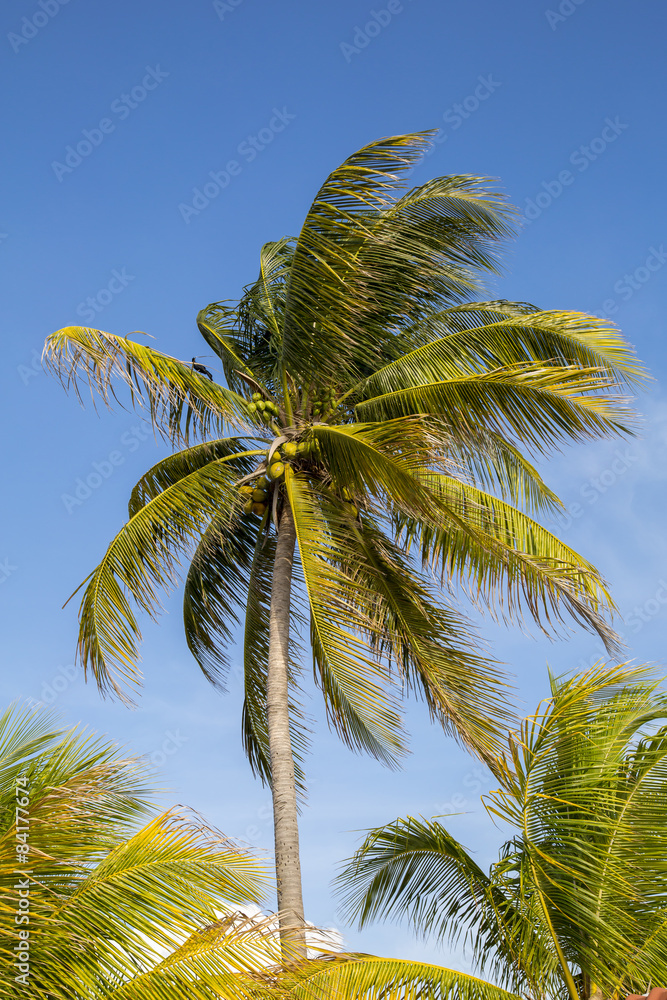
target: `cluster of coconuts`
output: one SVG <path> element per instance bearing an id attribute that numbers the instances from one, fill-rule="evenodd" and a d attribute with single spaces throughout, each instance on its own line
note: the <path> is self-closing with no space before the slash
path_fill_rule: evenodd
<path id="1" fill-rule="evenodd" d="M 279 416 L 279 410 L 275 403 L 269 400 L 266 400 L 260 391 L 252 394 L 251 401 L 246 405 L 247 413 L 252 414 L 259 413 L 264 423 L 269 424 L 271 420 Z"/>
<path id="2" fill-rule="evenodd" d="M 251 483 L 242 485 L 239 489 L 240 495 L 245 498 L 244 509 L 245 514 L 255 514 L 261 516 L 265 513 L 271 487 L 275 483 L 284 477 L 285 469 L 285 461 L 306 456 L 317 450 L 317 442 L 303 442 L 289 441 L 274 451 L 268 469 Z"/>
<path id="3" fill-rule="evenodd" d="M 338 402 L 334 390 L 331 389 L 327 390 L 323 390 L 318 397 L 314 400 L 312 408 L 312 413 L 314 417 L 323 417 L 327 415 L 336 407 Z"/>

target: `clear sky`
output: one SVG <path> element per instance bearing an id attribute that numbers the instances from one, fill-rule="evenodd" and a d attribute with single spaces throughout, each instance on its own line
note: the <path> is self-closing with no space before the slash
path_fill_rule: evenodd
<path id="1" fill-rule="evenodd" d="M 83 322 L 119 334 L 141 329 L 155 337 L 155 346 L 181 358 L 208 353 L 193 324 L 196 312 L 210 301 L 235 297 L 255 277 L 260 244 L 296 232 L 325 174 L 357 148 L 380 136 L 437 127 L 439 144 L 414 174 L 416 183 L 446 172 L 492 176 L 531 220 L 507 254 L 506 273 L 491 290 L 494 295 L 610 315 L 625 330 L 657 380 L 638 403 L 646 418 L 642 439 L 571 449 L 544 469 L 572 513 L 558 530 L 607 575 L 622 615 L 629 656 L 664 663 L 663 637 L 667 604 L 665 517 L 667 406 L 664 398 L 667 231 L 665 212 L 665 7 L 652 0 L 513 0 L 390 0 L 339 0 L 335 3 L 256 0 L 144 0 L 10 0 L 2 6 L 0 39 L 4 145 L 0 237 L 3 289 L 1 386 L 4 481 L 0 535 L 0 613 L 2 617 L 2 702 L 23 698 L 51 700 L 67 722 L 84 722 L 155 758 L 166 803 L 187 802 L 228 833 L 268 852 L 271 847 L 269 793 L 251 778 L 239 744 L 240 692 L 237 672 L 224 699 L 211 691 L 184 647 L 177 594 L 160 625 L 144 629 L 145 690 L 135 712 L 102 700 L 71 666 L 76 638 L 76 601 L 61 611 L 62 603 L 94 566 L 125 517 L 130 487 L 162 453 L 136 415 L 82 409 L 35 362 L 47 334 L 61 326 Z M 329 884 L 337 863 L 351 853 L 362 829 L 410 813 L 465 812 L 450 824 L 484 864 L 491 858 L 500 836 L 479 804 L 478 792 L 490 786 L 483 770 L 429 724 L 422 706 L 409 710 L 414 752 L 398 775 L 345 751 L 324 727 L 315 697 L 311 801 L 301 823 L 307 916 L 320 925 L 340 924 Z M 556 643 L 486 622 L 481 626 L 495 653 L 512 670 L 526 712 L 547 692 L 547 664 L 560 673 L 595 660 L 600 644 L 583 632 Z M 343 927 L 350 948 L 448 961 L 450 956 L 390 925 L 362 932 Z"/>

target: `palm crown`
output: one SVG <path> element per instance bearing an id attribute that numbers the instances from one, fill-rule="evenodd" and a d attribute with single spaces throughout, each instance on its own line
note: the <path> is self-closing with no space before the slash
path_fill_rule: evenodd
<path id="1" fill-rule="evenodd" d="M 124 695 L 124 682 L 136 682 L 139 628 L 130 596 L 141 610 L 156 614 L 159 590 L 172 585 L 184 555 L 190 562 L 185 581 L 184 618 L 188 646 L 210 680 L 222 682 L 235 625 L 245 621 L 243 739 L 255 772 L 275 784 L 302 782 L 300 762 L 304 745 L 295 636 L 309 627 L 315 674 L 331 724 L 347 744 L 392 764 L 405 749 L 396 695 L 409 690 L 426 700 L 431 715 L 475 752 L 489 759 L 509 718 L 501 679 L 493 664 L 474 652 L 470 626 L 436 585 L 465 583 L 473 600 L 512 620 L 527 613 L 545 629 L 557 627 L 566 613 L 613 645 L 615 637 L 607 622 L 609 597 L 597 570 L 529 516 L 561 505 L 522 452 L 545 454 L 561 443 L 630 430 L 633 416 L 618 393 L 641 376 L 641 369 L 618 331 L 594 317 L 504 301 L 470 302 L 485 274 L 496 272 L 499 244 L 511 233 L 512 210 L 477 177 L 440 177 L 401 195 L 399 179 L 418 158 L 429 136 L 415 134 L 378 141 L 354 154 L 326 180 L 307 214 L 299 237 L 266 244 L 260 254 L 260 275 L 236 303 L 216 302 L 198 314 L 199 331 L 223 364 L 226 386 L 216 385 L 193 367 L 128 338 L 83 328 L 65 328 L 47 341 L 46 358 L 67 382 L 86 379 L 113 403 L 113 379 L 125 380 L 134 401 L 147 405 L 154 425 L 181 450 L 150 469 L 131 492 L 129 519 L 84 587 L 79 650 L 102 690 Z"/>
<path id="2" fill-rule="evenodd" d="M 501 847 L 499 859 L 486 874 L 438 820 L 402 819 L 372 831 L 339 878 L 348 912 L 366 922 L 377 917 L 407 919 L 420 933 L 448 941 L 465 940 L 478 967 L 492 972 L 496 980 L 519 994 L 540 998 L 569 996 L 570 1000 L 622 996 L 667 981 L 667 936 L 665 879 L 667 836 L 667 698 L 644 668 L 596 666 L 584 675 L 552 683 L 552 696 L 510 736 L 505 752 L 496 759 L 494 770 L 500 784 L 485 800 L 488 812 L 511 826 L 514 835 Z"/>

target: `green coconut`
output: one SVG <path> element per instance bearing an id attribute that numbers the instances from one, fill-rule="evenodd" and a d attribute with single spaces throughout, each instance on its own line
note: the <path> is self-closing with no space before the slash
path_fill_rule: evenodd
<path id="1" fill-rule="evenodd" d="M 277 462 L 273 462 L 269 468 L 269 475 L 271 479 L 275 480 L 281 477 L 284 473 L 285 469 L 285 465 L 282 462 L 278 461 Z"/>

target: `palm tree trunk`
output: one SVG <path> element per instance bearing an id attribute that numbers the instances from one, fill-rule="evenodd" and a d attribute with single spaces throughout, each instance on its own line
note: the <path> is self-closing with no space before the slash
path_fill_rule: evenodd
<path id="1" fill-rule="evenodd" d="M 291 586 L 296 533 L 290 505 L 285 501 L 279 524 L 271 589 L 270 632 L 267 684 L 267 720 L 271 765 L 276 869 L 280 935 L 284 953 L 291 958 L 306 957 L 306 952 L 301 877 L 294 763 L 289 729 L 288 670 Z"/>

